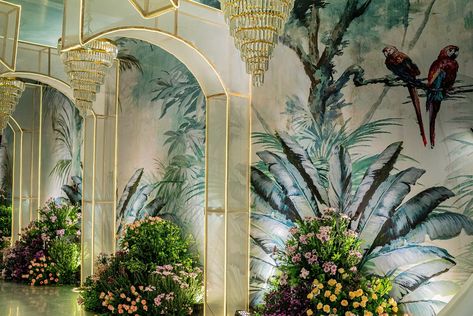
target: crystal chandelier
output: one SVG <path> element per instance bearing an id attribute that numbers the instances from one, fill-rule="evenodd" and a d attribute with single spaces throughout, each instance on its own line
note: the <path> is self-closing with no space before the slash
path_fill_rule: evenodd
<path id="1" fill-rule="evenodd" d="M 86 116 L 87 110 L 91 109 L 96 98 L 96 94 L 100 91 L 100 87 L 104 84 L 105 80 L 106 69 L 112 66 L 114 60 L 117 56 L 118 51 L 116 46 L 112 41 L 105 39 L 97 39 L 79 48 L 63 52 L 61 52 L 61 57 L 65 66 L 65 70 L 69 77 L 75 100 L 75 104 L 82 116 Z"/>
<path id="2" fill-rule="evenodd" d="M 7 126 L 8 121 L 10 116 L 14 110 L 22 94 L 25 89 L 25 84 L 21 81 L 14 78 L 0 77 L 0 135 L 3 134 L 3 131 Z"/>
<path id="3" fill-rule="evenodd" d="M 264 81 L 264 74 L 268 68 L 270 59 L 279 36 L 283 32 L 284 26 L 294 5 L 294 0 L 222 0 L 221 2 L 226 21 L 229 25 L 231 34 L 234 38 L 236 47 L 240 50 L 242 59 L 246 64 L 247 73 L 251 75 L 255 86 L 261 86 Z"/>

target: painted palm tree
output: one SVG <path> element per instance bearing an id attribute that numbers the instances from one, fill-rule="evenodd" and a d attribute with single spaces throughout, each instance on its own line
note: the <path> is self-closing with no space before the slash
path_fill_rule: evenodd
<path id="1" fill-rule="evenodd" d="M 55 153 L 58 159 L 54 167 L 50 172 L 50 176 L 55 176 L 59 184 L 65 184 L 71 176 L 77 176 L 81 175 L 81 157 L 82 135 L 82 118 L 72 102 L 56 89 L 49 88 L 45 88 L 44 97 L 45 104 L 48 104 L 47 111 L 51 115 L 52 129 L 55 135 Z"/>
<path id="2" fill-rule="evenodd" d="M 454 196 L 446 187 L 431 187 L 405 201 L 410 189 L 426 171 L 416 168 L 410 168 L 392 173 L 402 149 L 402 143 L 393 143 L 377 156 L 367 168 L 358 186 L 353 188 L 351 158 L 345 147 L 339 146 L 333 150 L 329 163 L 328 181 L 324 183 L 316 166 L 303 148 L 286 133 L 276 135 L 282 150 L 280 154 L 267 150 L 256 153 L 263 162 L 252 168 L 251 182 L 254 193 L 251 236 L 252 248 L 252 259 L 251 263 L 253 304 L 261 299 L 262 291 L 278 265 L 272 254 L 274 246 L 282 250 L 290 227 L 298 220 L 307 216 L 319 216 L 321 208 L 326 206 L 335 207 L 350 217 L 352 229 L 356 230 L 363 241 L 363 259 L 359 267 L 364 273 L 391 277 L 393 281 L 392 296 L 398 300 L 403 311 L 415 315 L 435 315 L 446 303 L 433 298 L 441 290 L 448 292 L 457 288 L 454 283 L 432 279 L 455 266 L 455 259 L 444 249 L 423 243 L 427 235 L 431 240 L 454 238 L 463 230 L 468 234 L 473 234 L 473 221 L 465 215 L 437 209 L 441 203 Z"/>

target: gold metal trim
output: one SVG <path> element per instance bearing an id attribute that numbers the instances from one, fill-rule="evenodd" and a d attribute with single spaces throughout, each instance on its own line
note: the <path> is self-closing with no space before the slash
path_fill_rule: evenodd
<path id="1" fill-rule="evenodd" d="M 142 7 L 134 0 L 129 0 L 130 3 L 134 8 L 140 15 L 142 18 L 147 19 L 155 18 L 162 15 L 175 10 L 179 8 L 179 0 L 174 0 L 178 3 L 176 3 L 172 0 L 169 1 L 170 5 L 154 11 L 145 14 Z"/>

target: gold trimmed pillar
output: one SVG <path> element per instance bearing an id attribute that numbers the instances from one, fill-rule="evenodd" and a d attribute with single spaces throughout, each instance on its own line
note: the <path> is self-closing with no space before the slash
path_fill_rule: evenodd
<path id="1" fill-rule="evenodd" d="M 17 240 L 22 228 L 28 226 L 30 222 L 38 218 L 38 210 L 41 206 L 40 194 L 41 160 L 42 109 L 43 86 L 39 85 L 26 83 L 26 88 L 10 120 L 10 124 L 15 134 L 13 153 L 14 167 L 12 198 L 13 206 L 13 241 Z"/>
<path id="2" fill-rule="evenodd" d="M 100 254 L 111 254 L 115 252 L 116 184 L 117 129 L 118 93 L 119 71 L 118 62 L 115 62 L 113 67 L 107 70 L 106 81 L 99 94 L 92 110 L 87 111 L 84 121 L 83 174 L 82 228 L 81 241 L 82 260 L 81 269 L 81 283 L 85 282 L 86 278 L 94 273 L 96 260 Z"/>

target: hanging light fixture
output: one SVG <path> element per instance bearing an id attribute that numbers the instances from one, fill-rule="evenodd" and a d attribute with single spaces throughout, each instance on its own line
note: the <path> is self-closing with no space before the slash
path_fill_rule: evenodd
<path id="1" fill-rule="evenodd" d="M 86 116 L 87 110 L 91 109 L 96 98 L 96 94 L 100 91 L 100 88 L 105 82 L 106 69 L 112 66 L 114 60 L 117 56 L 118 50 L 116 45 L 112 41 L 105 39 L 98 39 L 85 44 L 83 47 L 63 52 L 61 52 L 61 57 L 65 66 L 65 70 L 69 77 L 75 100 L 75 104 L 82 116 Z"/>
<path id="2" fill-rule="evenodd" d="M 25 89 L 25 84 L 21 81 L 14 78 L 0 77 L 0 135 L 2 135 L 4 130 L 7 126 L 8 121 L 18 102 L 22 94 Z"/>
<path id="3" fill-rule="evenodd" d="M 284 26 L 294 5 L 294 0 L 222 0 L 221 2 L 226 21 L 229 25 L 231 34 L 234 38 L 236 47 L 240 50 L 242 59 L 246 64 L 247 73 L 251 75 L 255 86 L 261 86 L 264 81 L 264 74 L 267 70 L 269 66 L 269 62 L 275 46 L 278 40 L 278 36 L 283 32 Z"/>

